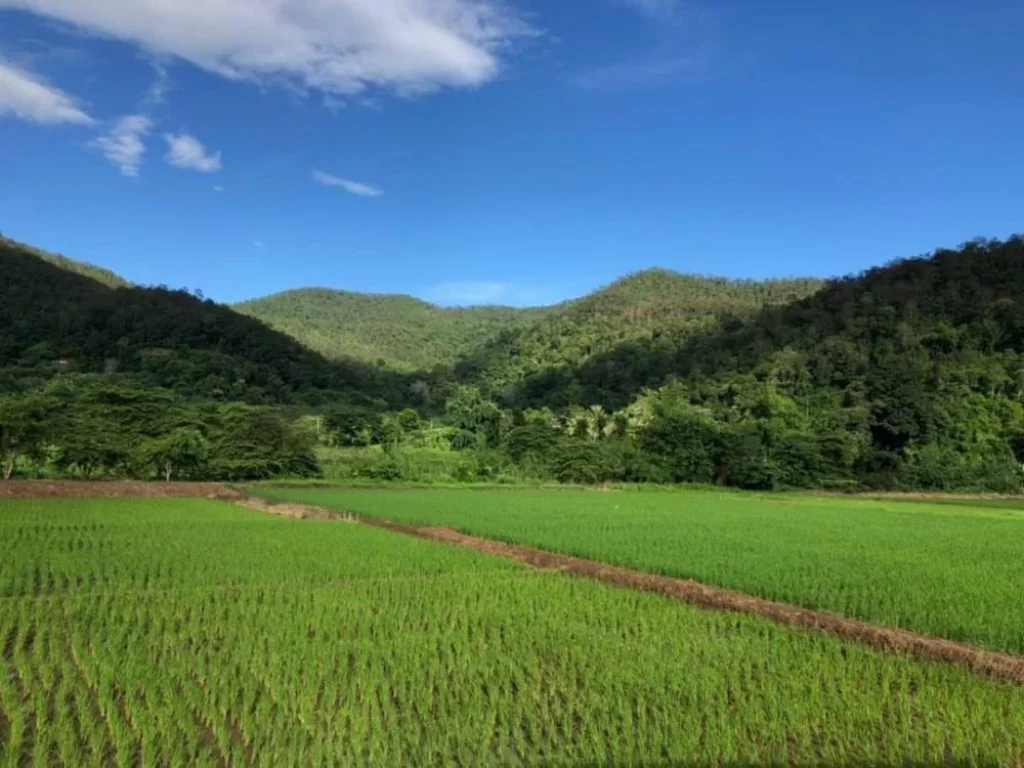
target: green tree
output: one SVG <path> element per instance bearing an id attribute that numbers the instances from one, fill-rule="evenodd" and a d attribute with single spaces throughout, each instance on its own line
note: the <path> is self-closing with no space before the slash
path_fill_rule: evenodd
<path id="1" fill-rule="evenodd" d="M 141 452 L 142 464 L 156 469 L 163 477 L 166 482 L 170 482 L 173 477 L 196 477 L 200 475 L 208 454 L 208 444 L 198 429 L 186 427 L 176 429 L 169 433 L 149 440 L 142 447 Z"/>
<path id="2" fill-rule="evenodd" d="M 4 479 L 10 479 L 19 458 L 39 459 L 42 455 L 53 426 L 52 412 L 57 404 L 51 399 L 39 394 L 32 393 L 25 395 L 11 395 L 0 398 L 0 470 Z"/>

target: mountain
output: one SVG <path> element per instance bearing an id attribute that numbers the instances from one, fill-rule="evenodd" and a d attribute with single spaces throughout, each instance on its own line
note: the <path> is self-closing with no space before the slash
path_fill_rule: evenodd
<path id="1" fill-rule="evenodd" d="M 260 320 L 330 358 L 356 358 L 405 371 L 453 368 L 460 380 L 481 382 L 492 388 L 503 388 L 530 374 L 577 365 L 630 340 L 664 334 L 681 337 L 714 323 L 717 317 L 746 315 L 758 309 L 808 295 L 824 283 L 814 280 L 734 281 L 685 275 L 660 268 L 634 274 L 583 298 L 548 307 L 521 309 L 493 306 L 462 308 L 442 308 L 408 296 L 363 294 L 315 288 L 290 291 L 235 305 L 236 310 Z"/>
<path id="2" fill-rule="evenodd" d="M 88 263 L 74 260 L 60 254 L 53 253 L 14 241 L 0 234 L 0 246 L 18 249 L 50 263 L 59 268 L 88 278 L 111 288 L 127 287 L 131 285 L 128 281 L 110 270 Z"/>
<path id="3" fill-rule="evenodd" d="M 709 327 L 680 343 L 652 337 L 626 343 L 556 376 L 529 377 L 522 386 L 535 404 L 593 406 L 598 414 L 617 409 L 640 436 L 640 446 L 650 460 L 638 478 L 722 483 L 747 487 L 859 487 L 1017 492 L 1024 482 L 1024 238 L 1019 236 L 1003 241 L 980 240 L 831 281 L 814 295 Z"/>
<path id="4" fill-rule="evenodd" d="M 977 357 L 998 358 L 1000 367 L 1024 347 L 1024 241 L 1018 236 L 1005 241 L 976 240 L 955 250 L 941 249 L 928 256 L 900 260 L 859 274 L 831 280 L 820 290 L 798 300 L 770 305 L 743 320 L 729 319 L 712 325 L 682 342 L 656 334 L 625 343 L 576 367 L 571 373 L 573 388 L 585 402 L 600 402 L 610 406 L 623 405 L 643 389 L 661 385 L 672 377 L 709 377 L 762 372 L 784 358 L 792 377 L 823 387 L 845 385 L 881 363 L 909 372 L 918 364 L 937 365 L 952 358 L 965 367 Z"/>
<path id="5" fill-rule="evenodd" d="M 535 311 L 494 307 L 448 311 L 408 297 L 370 296 L 323 290 L 290 292 L 248 304 L 244 310 L 266 315 L 292 336 L 249 316 L 182 291 L 128 286 L 86 265 L 50 257 L 6 240 L 0 242 L 0 392 L 30 388 L 48 379 L 76 388 L 72 372 L 115 372 L 135 385 L 171 388 L 184 403 L 214 400 L 324 408 L 321 439 L 347 446 L 384 445 L 388 451 L 368 451 L 353 477 L 431 479 L 427 466 L 399 461 L 402 450 L 447 448 L 470 454 L 461 465 L 437 469 L 442 478 L 546 477 L 581 482 L 703 482 L 750 488 L 878 488 L 1020 492 L 1024 478 L 1024 237 L 982 240 L 825 282 L 810 280 L 735 281 L 651 270 L 633 274 L 583 298 Z M 133 397 L 130 388 L 113 387 L 102 402 Z M 332 361 L 303 345 L 301 340 L 339 357 Z M 29 395 L 22 411 L 43 412 Z M 424 412 L 397 411 L 414 403 Z"/>
<path id="6" fill-rule="evenodd" d="M 365 294 L 320 288 L 309 288 L 284 292 L 234 305 L 237 311 L 255 318 L 301 342 L 308 347 L 332 359 L 349 358 L 380 364 L 402 371 L 424 370 L 453 365 L 461 358 L 505 331 L 525 327 L 551 312 L 549 308 L 524 309 L 496 306 L 461 308 L 443 308 L 408 296 Z"/>
<path id="7" fill-rule="evenodd" d="M 651 343 L 678 345 L 699 332 L 754 315 L 761 308 L 781 305 L 811 295 L 825 284 L 815 279 L 764 280 L 734 280 L 683 274 L 663 269 L 650 269 L 627 276 L 579 300 L 563 304 L 527 326 L 508 330 L 459 362 L 455 374 L 461 380 L 482 383 L 487 389 L 526 404 L 538 400 L 528 389 L 532 381 L 553 380 L 565 383 L 573 370 L 588 365 L 624 346 Z M 546 404 L 567 405 L 575 401 L 569 386 L 560 401 Z M 609 369 L 608 376 L 615 377 L 619 372 Z"/>
<path id="8" fill-rule="evenodd" d="M 254 319 L 211 301 L 204 301 L 184 291 L 132 287 L 86 265 L 49 257 L 6 239 L 0 243 L 0 389 L 49 377 L 60 372 L 115 372 L 129 375 L 147 385 L 166 387 L 191 396 L 255 403 L 397 400 L 407 388 L 400 376 L 355 361 L 330 361 Z"/>

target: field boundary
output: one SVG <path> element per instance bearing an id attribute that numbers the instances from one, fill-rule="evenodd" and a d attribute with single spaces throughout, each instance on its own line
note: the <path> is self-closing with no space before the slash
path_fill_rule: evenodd
<path id="1" fill-rule="evenodd" d="M 690 580 L 654 574 L 539 549 L 471 536 L 450 528 L 412 525 L 309 505 L 285 504 L 277 505 L 265 499 L 250 498 L 238 503 L 247 508 L 304 519 L 331 520 L 359 523 L 422 539 L 461 547 L 520 562 L 537 569 L 558 571 L 636 590 L 663 595 L 703 608 L 753 615 L 787 626 L 824 632 L 883 651 L 901 653 L 926 660 L 957 664 L 980 675 L 1008 680 L 1024 686 L 1024 657 L 892 627 L 876 625 L 834 613 L 804 608 Z M 275 506 L 286 507 L 287 511 L 273 511 Z"/>
<path id="2" fill-rule="evenodd" d="M 213 482 L 164 482 L 109 480 L 86 481 L 78 480 L 1 480 L 0 485 L 0 498 L 82 498 L 93 497 L 108 498 L 131 497 L 165 497 L 186 498 L 191 497 L 235 501 L 245 498 L 241 492 L 225 484 Z"/>

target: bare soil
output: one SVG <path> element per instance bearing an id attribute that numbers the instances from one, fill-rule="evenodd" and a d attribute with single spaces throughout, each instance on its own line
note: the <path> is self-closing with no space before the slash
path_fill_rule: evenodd
<path id="1" fill-rule="evenodd" d="M 705 608 L 755 615 L 784 625 L 827 632 L 883 651 L 904 653 L 922 659 L 958 664 L 982 675 L 1009 680 L 1024 685 L 1024 658 L 896 628 L 874 625 L 833 613 L 806 609 L 688 580 L 646 573 L 546 551 L 474 537 L 444 527 L 419 527 L 390 521 L 339 513 L 315 507 L 287 505 L 294 516 L 353 521 L 424 539 L 450 544 L 517 561 L 538 569 L 561 571 L 573 575 L 587 577 L 618 586 L 665 595 Z M 271 512 L 275 506 L 262 502 Z"/>
<path id="2" fill-rule="evenodd" d="M 304 520 L 329 520 L 351 522 L 357 520 L 352 516 L 343 514 L 320 508 L 293 504 L 273 504 L 258 498 L 247 498 L 236 502 L 240 506 L 267 513 Z"/>
<path id="3" fill-rule="evenodd" d="M 240 492 L 219 483 L 193 482 L 97 481 L 50 480 L 0 480 L 0 498 L 65 497 L 199 497 L 226 500 L 238 500 L 244 498 Z"/>

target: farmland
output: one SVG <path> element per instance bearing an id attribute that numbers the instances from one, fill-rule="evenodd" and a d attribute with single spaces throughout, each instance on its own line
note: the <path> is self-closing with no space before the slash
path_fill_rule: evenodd
<path id="1" fill-rule="evenodd" d="M 353 524 L 282 519 L 212 501 L 179 499 L 21 499 L 0 502 L 0 765 L 314 764 L 441 765 L 523 764 L 592 765 L 841 764 L 1018 764 L 1024 755 L 1024 688 L 978 677 L 958 667 L 873 651 L 832 637 L 781 627 L 757 618 L 700 610 L 665 598 L 619 589 Z"/>
<path id="2" fill-rule="evenodd" d="M 449 526 L 478 536 L 535 547 L 665 575 L 683 577 L 813 609 L 832 611 L 880 624 L 1017 653 L 1024 652 L 1024 512 L 1011 507 L 801 496 L 659 491 L 603 493 L 573 491 L 288 489 L 260 489 L 260 495 L 294 500 L 408 523 Z"/>

